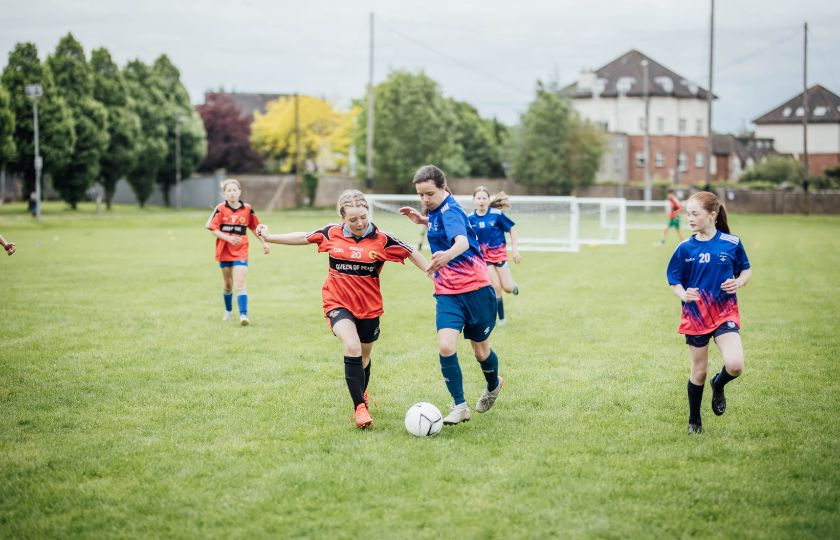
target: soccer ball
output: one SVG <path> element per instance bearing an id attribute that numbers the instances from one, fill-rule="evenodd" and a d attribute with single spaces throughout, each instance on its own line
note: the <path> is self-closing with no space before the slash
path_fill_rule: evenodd
<path id="1" fill-rule="evenodd" d="M 412 435 L 420 437 L 436 435 L 441 429 L 443 424 L 443 418 L 441 412 L 435 405 L 425 402 L 420 402 L 409 408 L 405 417 L 405 426 L 408 432 Z"/>

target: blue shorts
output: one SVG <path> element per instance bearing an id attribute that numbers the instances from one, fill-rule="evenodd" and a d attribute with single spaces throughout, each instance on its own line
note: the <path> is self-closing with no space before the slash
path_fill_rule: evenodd
<path id="1" fill-rule="evenodd" d="M 234 266 L 248 266 L 248 260 L 238 260 L 236 261 L 223 261 L 219 262 L 219 268 L 226 268 Z"/>
<path id="2" fill-rule="evenodd" d="M 702 348 L 707 346 L 711 338 L 715 338 L 726 333 L 739 333 L 739 327 L 734 321 L 727 321 L 722 324 L 712 332 L 700 335 L 685 335 L 686 344 L 693 346 L 697 348 Z"/>
<path id="3" fill-rule="evenodd" d="M 436 299 L 436 324 L 437 330 L 449 328 L 464 332 L 464 338 L 477 342 L 482 342 L 489 337 L 496 323 L 497 309 L 497 301 L 493 287 L 489 285 L 476 290 L 465 293 L 449 295 L 434 295 Z"/>

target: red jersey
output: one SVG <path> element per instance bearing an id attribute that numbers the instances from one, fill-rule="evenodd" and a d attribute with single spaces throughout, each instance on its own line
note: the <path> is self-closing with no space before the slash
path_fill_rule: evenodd
<path id="1" fill-rule="evenodd" d="M 383 312 L 383 302 L 381 297 L 379 276 L 385 261 L 402 262 L 413 253 L 413 248 L 388 233 L 380 231 L 373 225 L 370 233 L 361 238 L 345 236 L 343 225 L 332 224 L 308 234 L 305 238 L 311 243 L 318 244 L 318 252 L 329 252 L 329 272 L 322 288 L 323 306 L 325 315 L 332 309 L 342 307 L 350 311 L 355 318 L 368 319 L 380 316 Z"/>
<path id="2" fill-rule="evenodd" d="M 239 208 L 233 209 L 226 200 L 216 207 L 208 220 L 206 227 L 210 230 L 219 230 L 223 233 L 240 236 L 242 241 L 238 246 L 232 244 L 221 239 L 216 240 L 216 261 L 220 262 L 244 260 L 248 260 L 248 242 L 247 229 L 254 231 L 260 223 L 250 204 L 242 202 Z"/>
<path id="3" fill-rule="evenodd" d="M 669 197 L 670 209 L 668 216 L 670 220 L 678 216 L 682 207 L 679 201 L 674 197 L 670 198 Z"/>

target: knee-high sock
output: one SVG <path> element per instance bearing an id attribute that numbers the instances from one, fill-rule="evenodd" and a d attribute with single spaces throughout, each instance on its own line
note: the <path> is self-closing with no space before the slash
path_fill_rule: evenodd
<path id="1" fill-rule="evenodd" d="M 505 316 L 504 311 L 504 307 L 503 300 L 501 297 L 497 297 L 497 305 L 498 319 L 500 320 L 504 320 Z"/>
<path id="2" fill-rule="evenodd" d="M 701 417 L 700 412 L 704 385 L 696 385 L 692 383 L 689 378 L 687 389 L 690 413 L 689 414 L 689 423 L 701 424 Z"/>
<path id="3" fill-rule="evenodd" d="M 465 402 L 463 388 L 462 375 L 458 360 L 457 353 L 446 357 L 440 355 L 441 372 L 442 372 L 446 385 L 456 406 Z"/>
<path id="4" fill-rule="evenodd" d="M 344 363 L 345 377 L 349 392 L 354 403 L 354 407 L 364 402 L 363 393 L 363 387 L 365 378 L 365 374 L 362 365 L 362 357 L 358 356 L 354 357 L 344 356 Z"/>
<path id="5" fill-rule="evenodd" d="M 232 298 L 233 297 L 232 290 L 223 290 L 223 296 L 225 308 L 226 312 L 232 312 Z"/>
<path id="6" fill-rule="evenodd" d="M 487 358 L 483 361 L 478 361 L 487 383 L 487 389 L 490 391 L 494 390 L 499 386 L 498 371 L 498 359 L 496 353 L 491 349 Z"/>
<path id="7" fill-rule="evenodd" d="M 237 301 L 240 314 L 247 315 L 248 309 L 248 298 L 246 289 L 239 289 L 237 292 Z"/>
<path id="8" fill-rule="evenodd" d="M 364 386 L 363 390 L 367 391 L 366 390 L 368 386 L 370 378 L 372 360 L 369 360 L 368 364 L 364 369 L 365 376 L 364 379 Z"/>
<path id="9" fill-rule="evenodd" d="M 714 381 L 715 388 L 720 389 L 729 382 L 738 377 L 736 376 L 730 375 L 723 365 L 721 369 Z"/>

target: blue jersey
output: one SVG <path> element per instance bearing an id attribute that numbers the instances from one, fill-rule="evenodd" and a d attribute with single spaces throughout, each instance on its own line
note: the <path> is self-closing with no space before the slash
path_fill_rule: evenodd
<path id="1" fill-rule="evenodd" d="M 486 261 L 492 263 L 503 262 L 507 260 L 505 233 L 510 231 L 515 224 L 501 209 L 491 208 L 483 215 L 478 215 L 475 211 L 469 215 L 469 220 L 477 235 L 482 253 Z"/>
<path id="2" fill-rule="evenodd" d="M 685 289 L 692 288 L 699 289 L 700 300 L 682 304 L 682 313 L 679 333 L 691 335 L 700 335 L 712 332 L 725 321 L 735 321 L 740 327 L 740 318 L 736 295 L 727 293 L 721 289 L 721 284 L 728 279 L 739 276 L 742 271 L 751 267 L 743 246 L 738 236 L 717 231 L 714 237 L 707 241 L 699 241 L 693 236 L 678 245 L 668 265 L 667 274 L 669 285 L 681 284 Z"/>
<path id="3" fill-rule="evenodd" d="M 435 209 L 430 211 L 427 237 L 432 253 L 448 250 L 452 245 L 456 236 L 465 236 L 469 243 L 468 249 L 450 261 L 447 265 L 436 272 L 434 277 L 435 294 L 457 294 L 473 291 L 490 284 L 486 265 L 481 253 L 477 236 L 472 228 L 465 212 L 451 194 Z"/>

